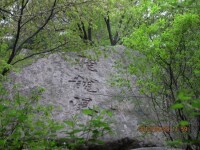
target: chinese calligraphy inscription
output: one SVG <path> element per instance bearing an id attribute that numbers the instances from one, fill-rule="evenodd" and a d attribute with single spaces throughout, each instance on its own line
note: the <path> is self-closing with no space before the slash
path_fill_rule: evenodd
<path id="1" fill-rule="evenodd" d="M 78 75 L 79 76 L 75 76 L 72 80 L 67 81 L 70 82 L 74 82 L 76 87 L 76 88 L 80 88 L 81 86 L 88 92 L 93 92 L 93 93 L 98 91 L 98 89 L 93 88 L 93 84 L 98 82 L 98 81 L 93 79 L 89 79 L 85 77 Z"/>
<path id="2" fill-rule="evenodd" d="M 97 68 L 97 62 L 96 61 L 85 57 L 86 56 L 80 56 L 80 55 L 78 56 L 82 58 L 80 58 L 80 64 L 83 65 L 84 63 L 89 71 L 97 72 L 96 66 Z"/>
<path id="3" fill-rule="evenodd" d="M 78 89 L 82 89 L 88 92 L 90 92 L 95 93 L 99 91 L 95 84 L 99 82 L 98 80 L 88 78 L 81 75 L 76 75 L 75 77 L 67 81 L 73 83 L 75 88 Z M 79 59 L 79 67 L 75 68 L 76 69 L 82 72 L 83 69 L 86 68 L 87 68 L 87 71 L 98 72 L 96 68 L 97 68 L 97 62 L 91 59 L 87 58 L 84 56 L 78 55 Z M 81 110 L 79 109 L 87 108 L 89 104 L 92 100 L 92 98 L 88 97 L 84 97 L 74 96 L 74 99 L 72 100 L 70 100 L 70 104 L 72 104 L 72 106 L 76 107 L 76 110 Z"/>
<path id="4" fill-rule="evenodd" d="M 72 105 L 76 107 L 76 110 L 81 110 L 79 109 L 87 108 L 89 103 L 93 100 L 92 99 L 88 97 L 86 98 L 81 98 L 77 96 L 74 97 L 75 103 L 72 99 L 70 102 Z"/>

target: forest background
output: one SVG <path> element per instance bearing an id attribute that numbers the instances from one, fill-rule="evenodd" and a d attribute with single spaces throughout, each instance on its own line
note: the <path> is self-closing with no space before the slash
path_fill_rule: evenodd
<path id="1" fill-rule="evenodd" d="M 11 70 L 15 71 L 27 64 L 33 62 L 35 57 L 39 57 L 44 54 L 54 53 L 58 51 L 83 53 L 85 50 L 97 48 L 101 46 L 114 46 L 118 44 L 127 46 L 126 55 L 129 64 L 125 66 L 119 63 L 118 67 L 121 69 L 121 74 L 128 71 L 129 75 L 137 75 L 137 84 L 141 93 L 150 99 L 157 115 L 153 123 L 162 127 L 162 122 L 179 127 L 187 127 L 189 132 L 184 132 L 180 129 L 175 135 L 169 132 L 163 132 L 169 145 L 174 146 L 179 146 L 189 149 L 199 149 L 200 131 L 200 44 L 200 0 L 194 0 L 100 0 L 46 0 L 42 1 L 38 0 L 1 0 L 0 5 L 0 69 L 1 75 L 0 94 L 0 147 L 10 149 L 19 149 L 28 148 L 33 149 L 38 147 L 51 148 L 56 147 L 55 141 L 46 139 L 51 131 L 52 135 L 62 127 L 55 122 L 50 117 L 51 107 L 43 107 L 39 105 L 38 101 L 43 90 L 34 91 L 31 97 L 22 96 L 19 92 L 10 100 L 7 98 L 8 92 L 5 88 L 3 82 L 7 80 L 7 75 Z M 76 132 L 92 132 L 94 141 L 98 141 L 100 134 L 98 129 L 103 128 L 109 131 L 111 130 L 109 124 L 97 117 L 93 111 L 85 109 L 84 114 L 93 116 L 89 123 L 93 125 L 90 129 L 83 128 Z M 67 147 L 73 149 L 78 145 L 86 142 L 85 139 L 76 137 L 74 128 L 70 134 L 69 140 L 75 138 L 77 142 L 73 142 Z M 125 77 L 121 76 L 116 81 L 116 85 L 131 88 L 130 82 Z M 135 57 L 132 53 L 138 50 L 142 57 Z M 72 120 L 65 123 L 73 128 L 75 124 Z M 30 121 L 39 114 L 35 112 L 40 112 L 40 117 L 35 121 Z M 96 129 L 95 125 L 95 121 L 102 125 Z M 101 115 L 112 115 L 104 111 Z"/>

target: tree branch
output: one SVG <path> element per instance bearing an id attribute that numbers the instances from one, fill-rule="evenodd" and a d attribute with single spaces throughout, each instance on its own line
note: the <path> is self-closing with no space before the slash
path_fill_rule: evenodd
<path id="1" fill-rule="evenodd" d="M 36 31 L 30 36 L 20 44 L 16 50 L 19 51 L 21 50 L 22 46 L 26 43 L 31 39 L 36 36 L 39 32 L 43 30 L 44 28 L 48 23 L 53 15 L 54 10 L 57 2 L 57 0 L 54 0 L 54 3 L 52 7 L 51 12 L 47 19 L 45 21 L 43 25 Z"/>
<path id="2" fill-rule="evenodd" d="M 110 21 L 109 14 L 107 14 L 107 17 L 104 17 L 104 20 L 106 24 L 108 32 L 111 45 L 113 45 L 113 39 L 111 30 Z"/>
<path id="3" fill-rule="evenodd" d="M 4 12 L 11 15 L 12 16 L 14 16 L 10 11 L 2 8 L 0 8 L 0 12 Z"/>
<path id="4" fill-rule="evenodd" d="M 52 52 L 57 50 L 61 47 L 67 44 L 67 42 L 64 43 L 59 45 L 51 49 L 44 51 L 32 54 L 27 56 L 12 63 L 11 65 L 15 65 L 17 63 L 32 57 L 36 55 L 44 54 L 47 53 Z"/>
<path id="5" fill-rule="evenodd" d="M 16 36 L 13 47 L 12 52 L 7 62 L 9 65 L 11 63 L 14 58 L 16 54 L 16 50 L 17 44 L 19 40 L 21 29 L 22 16 L 24 11 L 24 7 L 25 9 L 27 2 L 28 4 L 28 0 L 27 0 L 25 4 L 24 5 L 24 0 L 22 0 L 22 2 L 20 12 L 20 16 L 18 20 L 17 27 L 17 31 Z"/>
<path id="6" fill-rule="evenodd" d="M 99 1 L 89 0 L 91 1 L 87 0 L 89 1 L 79 2 L 80 3 L 71 2 L 66 4 L 60 5 L 56 7 L 54 7 L 54 11 L 56 9 L 60 10 L 61 9 L 65 9 L 65 8 L 74 6 L 86 4 L 92 2 L 97 2 Z M 12 13 L 8 10 L 4 9 L 0 7 L 0 11 L 10 14 L 12 16 L 16 17 L 20 17 L 21 15 L 19 14 L 14 14 Z M 39 11 L 40 12 L 34 15 L 38 16 L 41 16 L 41 14 L 45 14 L 49 12 L 51 12 L 52 9 L 48 10 L 43 10 Z M 32 15 L 22 15 L 24 16 L 28 17 L 29 16 L 34 16 Z"/>

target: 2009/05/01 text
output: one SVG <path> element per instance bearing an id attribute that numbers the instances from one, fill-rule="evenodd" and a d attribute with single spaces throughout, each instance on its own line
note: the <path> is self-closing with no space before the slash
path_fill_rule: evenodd
<path id="1" fill-rule="evenodd" d="M 161 126 L 163 127 L 157 126 L 142 126 L 144 125 L 138 127 L 138 129 L 139 132 L 180 132 L 178 131 L 184 132 L 188 132 L 189 130 L 189 128 L 185 126 L 175 127 L 171 126 L 173 127 L 167 126 Z"/>

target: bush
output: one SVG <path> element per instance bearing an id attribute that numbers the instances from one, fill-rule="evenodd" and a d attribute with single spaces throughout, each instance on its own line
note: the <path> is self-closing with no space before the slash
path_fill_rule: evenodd
<path id="1" fill-rule="evenodd" d="M 55 136 L 56 131 L 60 129 L 61 126 L 53 120 L 50 114 L 52 110 L 52 106 L 42 106 L 39 102 L 40 97 L 44 89 L 40 88 L 33 90 L 31 96 L 27 97 L 28 96 L 23 96 L 18 92 L 16 87 L 16 92 L 12 98 L 8 98 L 8 91 L 4 88 L 3 84 L 3 80 L 1 80 L 0 89 L 0 145 L 1 149 L 44 149 L 55 146 L 55 142 L 47 139 L 56 137 Z"/>
<path id="2" fill-rule="evenodd" d="M 0 149 L 8 149 L 12 150 L 21 149 L 28 149 L 32 150 L 43 149 L 50 149 L 54 148 L 59 149 L 65 148 L 74 149 L 84 144 L 95 143 L 101 143 L 99 138 L 106 134 L 111 132 L 110 122 L 107 118 L 112 116 L 111 112 L 94 107 L 94 109 L 85 109 L 78 115 L 74 115 L 71 119 L 61 123 L 56 122 L 51 115 L 52 109 L 53 111 L 53 106 L 47 105 L 42 105 L 39 100 L 41 99 L 41 95 L 44 90 L 43 88 L 39 88 L 32 90 L 31 95 L 27 96 L 21 95 L 16 85 L 15 91 L 11 96 L 7 96 L 10 94 L 9 91 L 4 88 L 3 81 L 4 81 L 2 76 L 0 84 Z M 62 138 L 58 138 L 57 136 L 62 129 L 67 137 Z M 86 118 L 85 122 L 83 122 L 78 118 L 81 116 Z"/>

